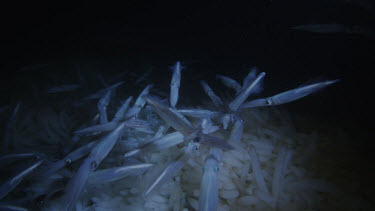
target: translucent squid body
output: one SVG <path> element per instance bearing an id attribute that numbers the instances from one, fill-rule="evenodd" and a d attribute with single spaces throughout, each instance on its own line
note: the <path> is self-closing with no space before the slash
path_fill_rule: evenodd
<path id="1" fill-rule="evenodd" d="M 104 96 L 108 91 L 112 91 L 124 83 L 124 81 L 120 81 L 122 82 L 119 82 L 109 87 L 102 89 L 98 90 L 96 93 L 92 94 L 87 97 L 86 97 L 82 100 L 98 99 Z"/>
<path id="2" fill-rule="evenodd" d="M 192 125 L 188 119 L 186 119 L 186 118 L 183 114 L 172 108 L 169 108 L 169 110 L 179 117 L 181 119 L 187 124 L 192 127 Z"/>
<path id="3" fill-rule="evenodd" d="M 265 106 L 271 106 L 278 105 L 294 101 L 306 96 L 312 93 L 322 89 L 339 81 L 340 80 L 333 80 L 329 81 L 321 82 L 305 86 L 291 90 L 275 95 L 271 97 L 253 100 L 242 104 L 241 108 L 249 108 Z"/>
<path id="4" fill-rule="evenodd" d="M 246 87 L 243 87 L 243 91 L 228 105 L 231 111 L 237 111 L 240 106 L 248 97 L 251 93 L 253 91 L 258 89 L 257 87 L 259 86 L 262 79 L 264 78 L 265 74 L 264 72 L 263 72 L 259 74 L 255 80 Z"/>
<path id="5" fill-rule="evenodd" d="M 150 90 L 151 89 L 153 85 L 151 84 L 147 86 L 146 86 L 139 96 L 138 97 L 134 104 L 128 111 L 125 116 L 126 118 L 135 117 L 136 117 L 141 110 L 145 104 L 146 103 L 145 96 L 147 96 L 149 94 Z"/>
<path id="6" fill-rule="evenodd" d="M 215 125 L 213 125 L 213 123 L 210 118 L 203 118 L 201 122 L 202 133 L 207 134 L 212 133 L 218 130 L 219 128 L 219 126 Z"/>
<path id="7" fill-rule="evenodd" d="M 232 102 L 227 105 L 231 113 L 217 113 L 217 115 L 220 115 L 220 120 L 225 130 L 226 130 L 231 120 L 232 124 L 238 117 L 233 113 L 238 110 L 243 102 L 247 99 L 250 94 L 259 93 L 262 89 L 262 80 L 265 75 L 264 71 L 257 76 L 257 68 L 253 68 L 245 78 L 244 78 L 242 87 L 237 81 L 228 77 L 220 75 L 217 75 L 217 79 L 221 80 L 225 86 L 232 88 L 236 90 L 236 98 Z M 221 107 L 222 103 L 219 97 L 214 94 L 212 90 L 207 84 L 207 83 L 201 80 L 201 84 L 205 92 L 211 99 L 217 107 Z"/>
<path id="8" fill-rule="evenodd" d="M 0 210 L 16 211 L 27 211 L 28 209 L 21 207 L 8 204 L 0 204 Z"/>
<path id="9" fill-rule="evenodd" d="M 125 113 L 127 110 L 131 101 L 132 101 L 132 96 L 130 96 L 121 106 L 117 111 L 113 119 L 111 120 L 114 122 L 118 122 L 124 119 L 125 115 Z"/>
<path id="10" fill-rule="evenodd" d="M 256 78 L 257 78 L 257 74 L 259 71 L 257 67 L 253 67 L 249 72 L 247 76 L 243 79 L 243 85 L 241 89 L 241 91 L 242 91 L 252 83 L 253 83 Z M 258 86 L 252 89 L 252 93 L 259 93 L 261 92 L 263 87 L 259 84 Z"/>
<path id="11" fill-rule="evenodd" d="M 113 130 L 121 124 L 120 122 L 112 121 L 107 123 L 92 126 L 82 129 L 78 130 L 73 133 L 77 134 L 75 135 L 94 134 L 102 132 L 111 131 Z M 140 131 L 147 132 L 152 132 L 147 122 L 139 119 L 130 119 L 128 120 L 123 122 L 127 128 L 128 127 L 133 128 Z"/>
<path id="12" fill-rule="evenodd" d="M 200 82 L 205 92 L 210 98 L 216 107 L 220 107 L 222 104 L 223 106 L 223 104 L 220 98 L 216 95 L 215 94 L 213 91 L 206 82 L 202 80 L 201 82 Z"/>
<path id="13" fill-rule="evenodd" d="M 222 83 L 229 88 L 231 88 L 235 90 L 236 92 L 237 93 L 241 91 L 241 85 L 236 81 L 235 80 L 225 76 L 221 75 L 217 75 L 216 78 L 221 80 Z"/>
<path id="14" fill-rule="evenodd" d="M 252 167 L 255 180 L 260 191 L 261 191 L 264 193 L 269 195 L 269 192 L 265 182 L 263 174 L 261 169 L 260 164 L 255 148 L 252 147 L 251 146 L 249 156 L 250 154 L 250 159 Z"/>
<path id="15" fill-rule="evenodd" d="M 226 150 L 231 150 L 235 148 L 229 144 L 224 140 L 220 138 L 213 136 L 205 134 L 188 124 L 175 113 L 173 112 L 159 100 L 157 98 L 150 96 L 146 97 L 147 102 L 153 106 L 155 110 L 159 115 L 166 123 L 170 125 L 176 130 L 181 133 L 188 142 L 186 146 L 181 150 L 183 151 L 182 156 L 175 161 L 170 163 L 164 170 L 151 184 L 145 191 L 144 196 L 146 196 L 157 186 L 161 184 L 165 179 L 175 175 L 183 166 L 193 152 L 197 151 L 200 144 L 204 144 L 211 147 L 215 147 Z"/>
<path id="16" fill-rule="evenodd" d="M 145 197 L 157 187 L 161 185 L 162 183 L 176 175 L 180 169 L 182 169 L 185 164 L 185 162 L 189 159 L 192 154 L 198 150 L 199 144 L 197 143 L 188 142 L 186 146 L 185 147 L 181 149 L 182 153 L 179 158 L 178 158 L 174 161 L 168 164 L 166 168 L 163 170 L 161 174 L 159 174 L 157 178 L 152 181 L 146 190 L 143 195 L 143 197 Z"/>
<path id="17" fill-rule="evenodd" d="M 186 140 L 191 140 L 195 143 L 203 144 L 212 147 L 216 147 L 225 150 L 231 150 L 235 148 L 229 144 L 224 140 L 218 137 L 213 136 L 204 134 L 199 130 L 194 128 L 188 124 L 182 119 L 168 108 L 162 102 L 156 98 L 151 96 L 146 97 L 147 102 L 153 106 L 155 110 L 159 115 L 166 123 L 170 125 L 184 136 Z"/>
<path id="18" fill-rule="evenodd" d="M 173 67 L 173 73 L 170 90 L 170 104 L 172 108 L 175 108 L 175 106 L 177 103 L 179 95 L 179 90 L 181 78 L 181 72 L 182 66 L 181 68 L 181 63 L 178 61 Z"/>
<path id="19" fill-rule="evenodd" d="M 62 168 L 79 159 L 85 156 L 94 148 L 97 143 L 97 141 L 93 141 L 88 144 L 81 147 L 77 149 L 65 156 L 66 157 L 45 167 L 46 171 L 42 175 L 43 178 L 51 175 Z"/>
<path id="20" fill-rule="evenodd" d="M 170 125 L 176 130 L 185 136 L 189 135 L 195 131 L 193 127 L 188 124 L 182 119 L 168 108 L 164 103 L 155 97 L 151 96 L 146 96 L 146 101 L 153 106 L 155 110 L 162 119 L 169 125 Z"/>
<path id="21" fill-rule="evenodd" d="M 32 157 L 38 157 L 43 155 L 41 153 L 33 152 L 25 152 L 23 153 L 17 153 L 7 154 L 0 156 L 0 167 L 2 167 L 8 165 L 13 162 L 24 159 Z"/>
<path id="22" fill-rule="evenodd" d="M 226 130 L 231 119 L 231 114 L 223 114 L 221 118 L 221 121 L 223 125 L 223 129 L 224 129 Z"/>
<path id="23" fill-rule="evenodd" d="M 171 147 L 178 144 L 183 142 L 184 141 L 184 137 L 181 133 L 177 132 L 176 132 L 169 134 L 162 137 L 154 138 L 150 140 L 139 149 L 137 149 L 127 152 L 124 156 L 125 158 L 130 157 L 138 154 L 142 152 L 143 153 L 156 151 Z"/>
<path id="24" fill-rule="evenodd" d="M 221 160 L 221 150 L 215 148 L 211 148 L 210 152 L 206 158 L 203 169 L 203 176 L 201 182 L 199 198 L 199 206 L 198 211 L 212 211 L 217 210 L 218 198 L 218 180 L 219 164 Z"/>
<path id="25" fill-rule="evenodd" d="M 44 161 L 39 161 L 34 164 L 30 166 L 14 177 L 0 186 L 0 199 L 1 199 L 5 196 L 19 184 L 23 179 L 25 177 L 28 175 L 42 163 Z"/>
<path id="26" fill-rule="evenodd" d="M 352 26 L 345 25 L 341 24 L 307 24 L 305 25 L 300 25 L 292 27 L 291 28 L 291 29 L 311 32 L 318 33 L 337 33 L 356 34 L 363 35 L 365 36 L 373 39 L 374 35 L 374 32 L 365 27 L 356 25 Z"/>
<path id="27" fill-rule="evenodd" d="M 126 124 L 122 123 L 117 128 L 102 139 L 93 149 L 90 154 L 81 165 L 77 173 L 69 182 L 66 189 L 66 193 L 64 201 L 65 210 L 72 210 L 76 203 L 87 181 L 89 174 L 95 170 L 103 159 L 106 157 L 113 147 L 120 135 L 123 128 Z"/>
<path id="28" fill-rule="evenodd" d="M 220 112 L 209 111 L 211 110 L 199 109 L 179 109 L 181 110 L 176 110 L 180 113 L 186 116 L 194 117 L 199 118 L 210 118 L 218 115 L 219 113 Z"/>
<path id="29" fill-rule="evenodd" d="M 124 178 L 128 176 L 135 176 L 139 175 L 143 173 L 149 168 L 153 166 L 153 164 L 144 163 L 140 163 L 140 164 L 129 165 L 118 167 L 107 169 L 92 172 L 89 176 L 87 182 L 89 184 L 97 184 L 102 183 L 111 182 Z"/>
<path id="30" fill-rule="evenodd" d="M 230 136 L 229 141 L 231 143 L 239 143 L 241 139 L 243 131 L 244 125 L 244 124 L 242 119 L 238 119 L 234 125 Z"/>
<path id="31" fill-rule="evenodd" d="M 100 99 L 97 105 L 98 107 L 100 120 L 100 124 L 103 124 L 108 122 L 107 115 L 107 107 L 109 103 L 110 99 L 110 97 L 112 90 L 108 90 L 105 95 Z"/>

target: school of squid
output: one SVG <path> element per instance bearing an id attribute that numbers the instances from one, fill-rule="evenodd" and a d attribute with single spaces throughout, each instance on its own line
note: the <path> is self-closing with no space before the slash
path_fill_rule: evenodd
<path id="1" fill-rule="evenodd" d="M 308 207 L 314 208 L 319 193 L 334 193 L 338 190 L 326 181 L 310 177 L 303 165 L 313 144 L 314 134 L 305 134 L 299 133 L 290 128 L 290 121 L 283 112 L 273 108 L 277 106 L 298 100 L 338 82 L 340 80 L 329 80 L 305 85 L 267 97 L 258 98 L 263 89 L 263 80 L 267 73 L 251 68 L 241 83 L 229 77 L 222 75 L 215 77 L 234 95 L 228 100 L 223 100 L 210 86 L 206 81 L 200 80 L 201 90 L 208 96 L 206 105 L 186 106 L 179 104 L 181 76 L 185 67 L 177 61 L 172 68 L 169 96 L 159 96 L 156 90 L 158 83 L 149 83 L 138 95 L 120 99 L 115 95 L 129 82 L 125 81 L 117 81 L 85 97 L 82 102 L 96 102 L 96 111 L 88 110 L 92 118 L 80 117 L 79 111 L 69 116 L 69 112 L 57 112 L 44 108 L 42 116 L 37 112 L 20 117 L 22 102 L 16 104 L 9 118 L 2 144 L 2 153 L 0 157 L 0 168 L 4 171 L 10 166 L 22 165 L 4 178 L 0 187 L 0 210 L 194 210 L 297 210 Z M 75 91 L 80 85 L 70 84 L 49 89 L 48 94 L 56 94 Z M 38 132 L 37 144 L 24 141 Z M 33 124 L 40 126 L 41 131 L 30 130 Z M 13 150 L 22 142 L 24 150 Z"/>

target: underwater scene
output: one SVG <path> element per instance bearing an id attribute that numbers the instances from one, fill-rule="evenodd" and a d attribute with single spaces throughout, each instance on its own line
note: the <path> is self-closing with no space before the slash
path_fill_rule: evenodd
<path id="1" fill-rule="evenodd" d="M 342 0 L 294 1 L 256 0 L 243 3 L 224 1 L 181 2 L 125 1 L 117 4 L 82 2 L 70 5 L 34 2 L 2 8 L 1 60 L 0 109 L 0 210 L 99 210 L 160 211 L 325 210 L 375 210 L 375 181 L 373 130 L 373 73 L 375 69 L 375 3 L 367 0 Z"/>

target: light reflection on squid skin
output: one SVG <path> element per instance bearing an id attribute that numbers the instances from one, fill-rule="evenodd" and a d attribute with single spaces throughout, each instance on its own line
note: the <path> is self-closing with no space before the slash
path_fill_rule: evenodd
<path id="1" fill-rule="evenodd" d="M 201 182 L 199 200 L 199 206 L 198 211 L 204 211 L 217 210 L 218 198 L 218 183 L 219 165 L 221 158 L 221 149 L 211 148 L 210 152 L 206 158 L 203 169 L 203 174 Z"/>

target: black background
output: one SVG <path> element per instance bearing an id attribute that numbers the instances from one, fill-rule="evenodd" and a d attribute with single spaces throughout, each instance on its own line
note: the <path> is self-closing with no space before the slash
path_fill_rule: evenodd
<path id="1" fill-rule="evenodd" d="M 341 83 L 305 101 L 302 106 L 299 102 L 291 105 L 293 109 L 305 109 L 308 105 L 318 106 L 319 113 L 352 120 L 366 128 L 370 128 L 365 123 L 372 109 L 372 78 L 370 74 L 374 71 L 375 55 L 374 40 L 358 35 L 351 35 L 343 33 L 329 34 L 319 34 L 293 30 L 289 27 L 304 24 L 335 23 L 373 27 L 374 17 L 368 7 L 351 2 L 339 1 L 270 1 L 260 0 L 243 3 L 232 3 L 228 1 L 208 1 L 196 2 L 192 1 L 172 2 L 146 1 L 125 1 L 116 4 L 106 3 L 81 2 L 73 4 L 61 4 L 42 2 L 20 2 L 2 6 L 1 31 L 1 47 L 2 55 L 1 70 L 13 75 L 1 79 L 8 81 L 17 76 L 16 72 L 23 66 L 33 64 L 56 63 L 90 61 L 101 61 L 108 66 L 107 71 L 117 61 L 126 59 L 140 66 L 144 63 L 156 65 L 170 77 L 167 66 L 178 60 L 186 63 L 189 74 L 201 68 L 206 72 L 201 78 L 208 80 L 218 73 L 230 76 L 238 80 L 245 76 L 249 67 L 256 66 L 267 73 L 265 81 L 265 92 L 274 93 L 293 88 L 305 82 L 318 77 L 325 79 L 342 79 Z M 141 67 L 132 71 L 145 71 Z"/>

